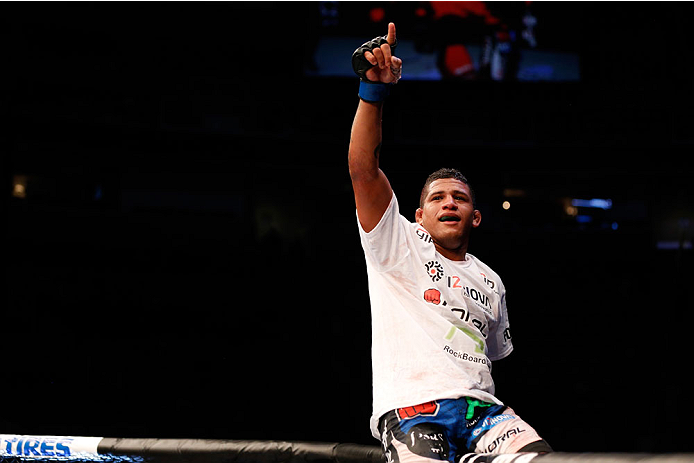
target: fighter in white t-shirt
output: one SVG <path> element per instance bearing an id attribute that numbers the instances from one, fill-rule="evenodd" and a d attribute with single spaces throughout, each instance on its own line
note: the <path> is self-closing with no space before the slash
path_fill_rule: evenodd
<path id="1" fill-rule="evenodd" d="M 352 128 L 349 152 L 349 168 L 354 191 L 361 241 L 366 260 L 372 313 L 373 400 L 372 434 L 382 440 L 385 454 L 389 461 L 454 460 L 461 455 L 469 452 L 486 453 L 547 452 L 552 450 L 532 428 L 494 396 L 494 383 L 491 376 L 491 362 L 506 357 L 512 350 L 506 306 L 504 285 L 498 275 L 468 251 L 470 232 L 481 224 L 481 212 L 476 209 L 474 193 L 463 175 L 455 169 L 442 169 L 429 176 L 422 191 L 414 224 L 400 214 L 397 200 L 385 175 L 379 167 L 382 107 L 390 88 L 400 77 L 402 61 L 393 55 L 396 42 L 395 24 L 390 23 L 387 35 L 368 42 L 354 52 L 352 63 L 361 80 L 359 92 L 360 100 Z"/>

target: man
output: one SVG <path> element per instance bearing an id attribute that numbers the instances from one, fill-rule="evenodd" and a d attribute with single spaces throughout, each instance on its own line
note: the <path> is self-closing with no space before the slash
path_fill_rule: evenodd
<path id="1" fill-rule="evenodd" d="M 397 200 L 385 175 L 379 168 L 382 106 L 390 86 L 400 78 L 403 61 L 392 54 L 396 44 L 396 26 L 390 22 L 387 36 L 371 40 L 355 51 L 352 64 L 362 79 L 359 91 L 360 100 L 352 128 L 349 152 L 349 168 L 354 191 L 361 241 L 366 260 L 372 311 L 373 403 L 372 434 L 382 440 L 386 458 L 390 461 L 452 461 L 464 453 L 550 452 L 550 448 L 532 428 L 494 396 L 491 362 L 506 357 L 512 350 L 507 317 L 504 286 L 497 274 L 467 251 L 471 229 L 481 226 L 481 212 L 475 208 L 475 196 L 465 177 L 454 169 L 442 169 L 429 176 L 422 191 L 415 224 L 400 215 Z"/>

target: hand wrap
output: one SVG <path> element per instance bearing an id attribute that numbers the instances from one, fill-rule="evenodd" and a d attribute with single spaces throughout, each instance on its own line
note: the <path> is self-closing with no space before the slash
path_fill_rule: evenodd
<path id="1" fill-rule="evenodd" d="M 366 76 L 366 72 L 375 66 L 365 58 L 364 53 L 367 51 L 373 52 L 373 49 L 387 43 L 387 35 L 381 37 L 377 37 L 372 40 L 365 43 L 355 50 L 352 56 L 352 66 L 354 71 L 360 78 L 359 97 L 365 101 L 374 102 L 382 101 L 389 95 L 392 84 L 387 84 L 369 80 Z M 397 45 L 397 39 L 394 44 L 389 46 L 393 55 Z"/>

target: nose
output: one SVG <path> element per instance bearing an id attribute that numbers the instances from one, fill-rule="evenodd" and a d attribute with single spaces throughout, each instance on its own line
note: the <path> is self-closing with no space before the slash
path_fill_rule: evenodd
<path id="1" fill-rule="evenodd" d="M 457 210 L 457 205 L 453 197 L 451 196 L 447 196 L 442 206 L 444 209 L 453 210 Z"/>

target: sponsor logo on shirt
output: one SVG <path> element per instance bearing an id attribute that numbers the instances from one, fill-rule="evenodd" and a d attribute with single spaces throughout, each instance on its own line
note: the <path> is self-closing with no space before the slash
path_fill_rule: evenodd
<path id="1" fill-rule="evenodd" d="M 494 289 L 496 293 L 498 293 L 495 289 L 496 285 L 496 283 L 492 280 L 487 278 L 487 276 L 483 273 L 480 272 L 480 274 L 483 278 L 484 281 L 493 291 Z"/>
<path id="2" fill-rule="evenodd" d="M 469 324 L 471 324 L 477 328 L 484 338 L 488 337 L 487 336 L 487 327 L 486 320 L 480 320 L 471 316 L 469 311 L 463 308 L 453 307 L 450 310 L 455 313 L 460 313 L 459 319 Z"/>
<path id="3" fill-rule="evenodd" d="M 432 280 L 432 282 L 438 282 L 443 278 L 444 272 L 443 266 L 437 261 L 430 261 L 424 264 L 428 274 Z"/>
<path id="4" fill-rule="evenodd" d="M 465 285 L 461 283 L 461 277 L 454 275 L 447 277 L 447 287 L 454 289 L 460 289 L 460 294 L 464 297 L 471 300 L 479 307 L 487 313 L 491 315 L 492 313 L 492 307 L 490 298 L 480 290 Z"/>
<path id="5" fill-rule="evenodd" d="M 417 228 L 416 233 L 418 237 L 426 243 L 433 243 L 433 238 L 422 228 Z"/>
<path id="6" fill-rule="evenodd" d="M 466 352 L 457 351 L 453 349 L 448 345 L 444 345 L 443 351 L 454 357 L 454 358 L 462 360 L 473 363 L 478 363 L 484 365 L 491 369 L 491 362 L 485 357 L 481 357 L 470 354 Z"/>

